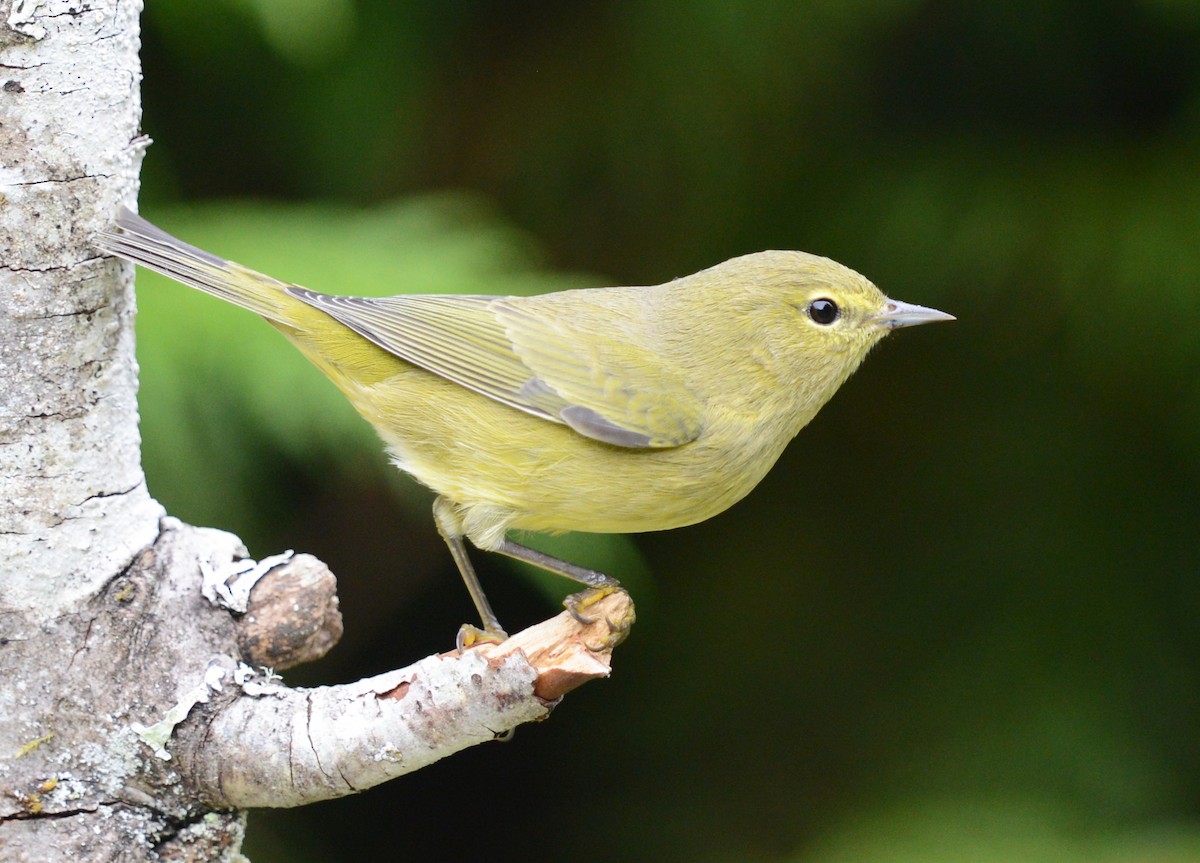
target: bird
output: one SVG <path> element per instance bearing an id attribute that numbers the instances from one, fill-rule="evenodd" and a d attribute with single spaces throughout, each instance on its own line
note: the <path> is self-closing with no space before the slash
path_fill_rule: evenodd
<path id="1" fill-rule="evenodd" d="M 483 626 L 460 629 L 459 645 L 506 637 L 471 563 L 466 544 L 528 562 L 586 586 L 564 602 L 579 620 L 595 600 L 622 587 L 613 577 L 514 542 L 509 531 L 632 533 L 678 528 L 710 519 L 746 496 L 769 471 L 789 443 L 859 366 L 872 347 L 895 329 L 955 318 L 939 310 L 889 299 L 863 275 L 828 258 L 797 251 L 773 250 L 747 254 L 659 285 L 573 289 L 530 296 L 415 294 L 381 297 L 350 297 L 321 293 L 262 274 L 186 243 L 122 206 L 113 224 L 95 237 L 101 251 L 126 259 L 261 316 L 325 374 L 378 433 L 396 466 L 435 492 L 433 519 L 461 574 Z"/>

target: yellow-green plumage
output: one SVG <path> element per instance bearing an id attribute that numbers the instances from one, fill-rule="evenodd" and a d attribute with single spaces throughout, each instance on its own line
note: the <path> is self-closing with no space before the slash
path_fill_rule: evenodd
<path id="1" fill-rule="evenodd" d="M 706 520 L 741 499 L 761 480 L 787 445 L 890 329 L 951 316 L 889 300 L 862 276 L 828 259 L 791 251 L 769 251 L 737 258 L 691 276 L 656 286 L 574 290 L 531 297 L 423 295 L 368 299 L 329 296 L 282 283 L 184 244 L 125 210 L 115 232 L 101 235 L 101 247 L 260 314 L 275 326 L 333 381 L 383 438 L 398 466 L 441 495 L 439 522 L 449 541 L 463 534 L 481 548 L 504 550 L 506 530 L 632 532 L 673 528 Z M 820 321 L 813 308 L 821 302 L 836 305 L 834 320 Z"/>

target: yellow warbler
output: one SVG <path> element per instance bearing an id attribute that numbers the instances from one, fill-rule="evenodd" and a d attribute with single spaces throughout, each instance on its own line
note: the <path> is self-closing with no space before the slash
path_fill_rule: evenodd
<path id="1" fill-rule="evenodd" d="M 263 316 L 330 378 L 381 436 L 397 466 L 437 492 L 433 513 L 489 633 L 503 634 L 468 560 L 463 536 L 478 547 L 528 561 L 606 593 L 617 587 L 614 579 L 515 543 L 505 536 L 511 528 L 538 531 L 639 532 L 690 525 L 715 516 L 746 495 L 766 474 L 789 442 L 858 366 L 872 346 L 892 329 L 954 318 L 940 311 L 890 300 L 863 276 L 829 259 L 795 251 L 768 251 L 738 257 L 693 275 L 655 286 L 569 290 L 537 296 L 415 295 L 375 298 L 331 296 L 284 283 L 186 244 L 123 208 L 114 229 L 98 236 L 99 247 Z M 567 605 L 576 611 L 588 600 L 576 596 Z"/>

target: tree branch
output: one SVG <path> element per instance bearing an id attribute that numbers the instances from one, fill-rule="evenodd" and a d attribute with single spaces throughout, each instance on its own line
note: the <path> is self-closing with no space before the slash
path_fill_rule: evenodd
<path id="1" fill-rule="evenodd" d="M 515 635 L 505 642 L 429 657 L 410 666 L 350 684 L 305 690 L 288 688 L 259 676 L 244 682 L 237 697 L 221 707 L 187 736 L 179 766 L 217 807 L 295 806 L 354 793 L 423 767 L 466 747 L 505 736 L 519 724 L 545 719 L 564 693 L 591 679 L 608 676 L 615 631 L 610 621 L 625 620 L 633 611 L 627 594 L 614 594 L 592 606 L 596 620 L 584 625 L 566 612 Z"/>

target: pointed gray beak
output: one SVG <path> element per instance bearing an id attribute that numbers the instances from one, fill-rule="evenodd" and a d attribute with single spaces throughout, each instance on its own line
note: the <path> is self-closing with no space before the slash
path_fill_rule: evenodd
<path id="1" fill-rule="evenodd" d="M 888 299 L 884 313 L 872 317 L 870 321 L 878 326 L 889 329 L 894 329 L 941 321 L 951 321 L 957 319 L 952 315 L 930 308 Z"/>

